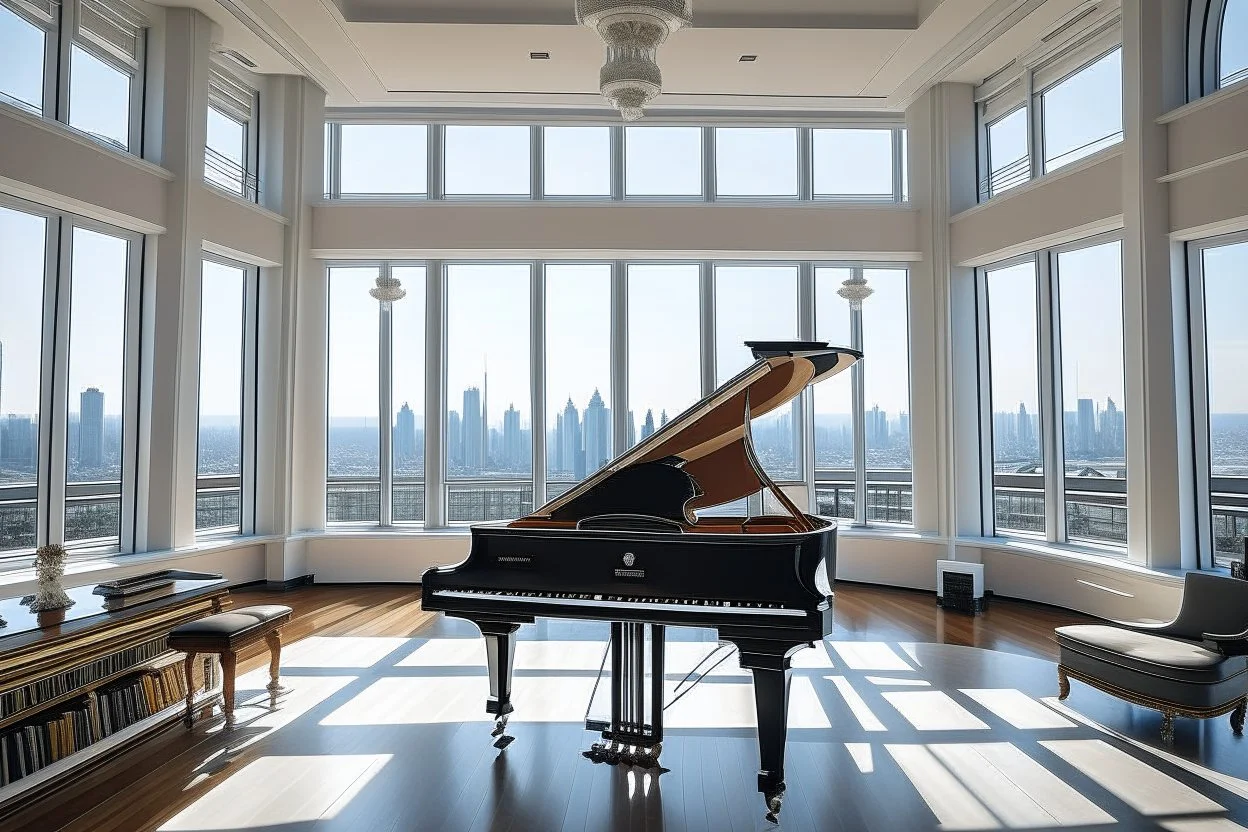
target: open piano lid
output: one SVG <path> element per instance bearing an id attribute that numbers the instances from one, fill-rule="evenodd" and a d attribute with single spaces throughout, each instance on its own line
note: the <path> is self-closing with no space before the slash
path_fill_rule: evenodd
<path id="1" fill-rule="evenodd" d="M 575 523 L 602 514 L 629 514 L 664 519 L 677 525 L 696 524 L 695 510 L 737 501 L 766 488 L 798 519 L 804 517 L 764 472 L 755 455 L 750 437 L 749 422 L 791 402 L 809 385 L 838 374 L 862 358 L 861 352 L 841 347 L 829 347 L 825 341 L 746 342 L 756 359 L 755 363 L 575 487 L 514 524 L 518 526 L 540 525 L 548 522 Z"/>

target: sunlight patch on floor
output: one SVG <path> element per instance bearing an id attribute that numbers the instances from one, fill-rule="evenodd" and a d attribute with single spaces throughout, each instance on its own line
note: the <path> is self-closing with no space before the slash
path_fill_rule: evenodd
<path id="1" fill-rule="evenodd" d="M 872 747 L 870 743 L 851 743 L 847 742 L 844 745 L 859 772 L 865 774 L 869 774 L 874 772 L 874 760 Z"/>
<path id="2" fill-rule="evenodd" d="M 212 789 L 159 828 L 163 832 L 197 832 L 275 828 L 288 828 L 291 824 L 308 823 L 334 817 L 393 757 L 389 754 L 364 755 L 268 756 L 253 761 Z"/>
<path id="3" fill-rule="evenodd" d="M 914 669 L 885 642 L 832 641 L 831 645 L 848 667 L 853 670 L 872 671 L 910 671 Z"/>
<path id="4" fill-rule="evenodd" d="M 865 679 L 870 683 L 879 686 L 920 687 L 930 687 L 931 683 L 926 680 L 909 678 L 871 676 L 866 676 Z"/>
<path id="5" fill-rule="evenodd" d="M 1160 823 L 1161 828 L 1171 832 L 1248 832 L 1246 828 L 1226 818 L 1201 818 L 1199 819 L 1191 819 L 1164 821 Z"/>
<path id="6" fill-rule="evenodd" d="M 370 668 L 395 651 L 403 647 L 410 639 L 399 637 L 355 637 L 341 636 L 333 637 L 311 636 L 282 647 L 281 664 L 284 669 L 313 668 Z"/>
<path id="7" fill-rule="evenodd" d="M 325 726 L 406 725 L 492 721 L 485 711 L 489 682 L 482 676 L 448 676 L 444 677 L 387 677 L 376 680 L 360 693 L 324 718 L 320 724 Z M 512 720 L 526 722 L 576 722 L 581 719 L 593 685 L 593 678 L 588 676 L 564 677 L 516 676 L 513 686 L 512 700 L 516 710 Z"/>
<path id="8" fill-rule="evenodd" d="M 885 748 L 902 770 L 936 817 L 942 830 L 953 832 L 957 830 L 990 830 L 1002 828 L 995 816 L 924 746 L 887 744 Z"/>
<path id="9" fill-rule="evenodd" d="M 1076 724 L 1016 689 L 962 689 L 961 693 L 969 697 L 1001 719 L 1018 729 L 1031 730 L 1075 728 Z"/>
<path id="10" fill-rule="evenodd" d="M 1050 740 L 1039 743 L 1143 815 L 1176 815 L 1224 811 L 1222 806 L 1169 776 L 1101 740 Z"/>
<path id="11" fill-rule="evenodd" d="M 824 678 L 831 680 L 862 729 L 869 732 L 880 732 L 887 731 L 886 727 L 871 710 L 865 701 L 846 678 L 838 676 Z"/>
<path id="12" fill-rule="evenodd" d="M 942 691 L 896 691 L 882 693 L 883 697 L 918 731 L 988 730 L 989 726 Z"/>

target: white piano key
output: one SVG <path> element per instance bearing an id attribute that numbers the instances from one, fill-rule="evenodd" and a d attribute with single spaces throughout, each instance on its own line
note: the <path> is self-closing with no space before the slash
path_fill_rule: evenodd
<path id="1" fill-rule="evenodd" d="M 716 612 L 720 614 L 804 617 L 808 614 L 802 609 L 749 607 L 725 603 L 699 604 L 617 601 L 580 598 L 556 598 L 533 595 L 507 595 L 459 590 L 434 590 L 433 595 L 468 600 L 480 600 L 501 604 L 515 603 L 518 607 L 537 604 L 554 606 L 587 607 L 599 609 L 620 609 L 661 612 Z"/>

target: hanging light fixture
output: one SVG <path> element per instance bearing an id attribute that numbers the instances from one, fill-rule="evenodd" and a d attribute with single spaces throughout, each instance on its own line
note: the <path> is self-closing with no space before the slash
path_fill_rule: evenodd
<path id="1" fill-rule="evenodd" d="M 873 288 L 868 285 L 866 279 L 859 273 L 845 280 L 837 291 L 838 295 L 849 302 L 850 308 L 856 310 L 861 310 L 864 301 L 874 293 Z"/>
<path id="2" fill-rule="evenodd" d="M 657 62 L 657 51 L 668 36 L 681 28 L 692 24 L 692 0 L 576 0 L 576 22 L 596 31 L 607 47 L 606 61 L 600 71 L 600 91 L 620 112 L 625 121 L 635 121 L 642 117 L 645 106 L 662 92 L 662 74 Z"/>
<path id="3" fill-rule="evenodd" d="M 381 274 L 375 281 L 375 288 L 369 290 L 369 294 L 381 304 L 382 308 L 389 309 L 393 303 L 406 297 L 406 292 L 402 287 L 400 279 Z"/>

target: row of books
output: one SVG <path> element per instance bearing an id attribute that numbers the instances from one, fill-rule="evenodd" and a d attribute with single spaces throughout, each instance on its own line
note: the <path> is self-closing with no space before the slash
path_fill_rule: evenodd
<path id="1" fill-rule="evenodd" d="M 45 712 L 34 718 L 0 733 L 0 787 L 25 777 L 122 729 L 184 700 L 186 691 L 180 663 L 142 672 L 107 685 L 92 694 Z"/>
<path id="2" fill-rule="evenodd" d="M 165 638 L 161 637 L 109 655 L 77 667 L 4 692 L 0 696 L 0 721 L 7 718 L 88 686 L 95 682 L 130 668 L 143 665 L 167 650 Z"/>

